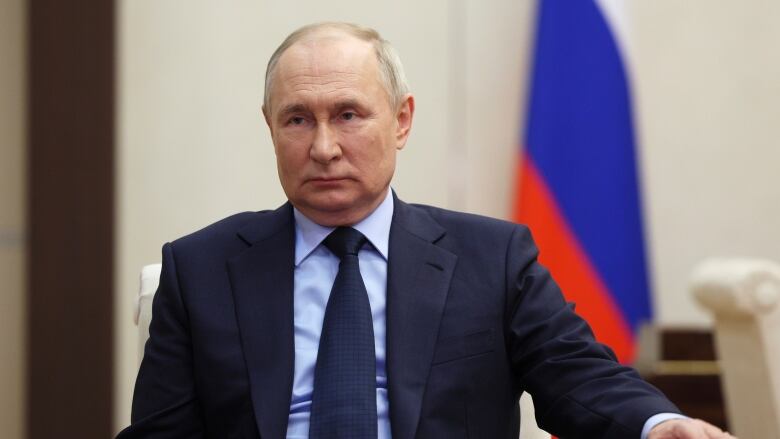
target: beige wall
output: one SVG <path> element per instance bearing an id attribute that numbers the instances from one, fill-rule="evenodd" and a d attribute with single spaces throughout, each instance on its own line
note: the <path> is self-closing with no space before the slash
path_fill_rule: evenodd
<path id="1" fill-rule="evenodd" d="M 401 157 L 394 184 L 402 198 L 506 218 L 521 124 L 533 2 L 448 0 L 375 3 L 352 1 L 286 3 L 252 0 L 231 2 L 229 6 L 206 1 L 119 1 L 119 53 L 117 323 L 117 428 L 127 422 L 136 363 L 135 332 L 130 319 L 141 265 L 158 261 L 161 244 L 198 228 L 232 212 L 273 207 L 285 200 L 278 186 L 272 147 L 259 112 L 264 65 L 272 50 L 291 29 L 314 20 L 349 20 L 376 27 L 399 48 L 418 104 L 413 134 Z M 694 305 L 686 289 L 688 272 L 696 262 L 708 254 L 744 254 L 780 258 L 780 178 L 777 174 L 780 152 L 775 140 L 780 97 L 778 48 L 780 9 L 769 2 L 637 0 L 631 2 L 626 23 L 638 109 L 637 114 L 658 319 L 668 323 L 707 323 L 707 319 Z"/>
<path id="2" fill-rule="evenodd" d="M 780 108 L 780 2 L 760 0 L 744 2 L 701 0 L 691 1 L 654 0 L 632 2 L 632 59 L 645 180 L 646 200 L 654 268 L 655 303 L 658 317 L 668 323 L 702 323 L 708 321 L 687 292 L 688 277 L 694 265 L 707 256 L 757 256 L 780 261 Z"/>
<path id="3" fill-rule="evenodd" d="M 24 52 L 25 46 L 25 13 L 23 0 L 3 0 L 0 4 L 0 83 L 0 337 L 0 411 L 0 438 L 22 439 L 24 430 L 24 366 L 25 348 L 24 243 L 25 156 L 24 152 L 25 82 L 24 72 L 25 60 Z"/>

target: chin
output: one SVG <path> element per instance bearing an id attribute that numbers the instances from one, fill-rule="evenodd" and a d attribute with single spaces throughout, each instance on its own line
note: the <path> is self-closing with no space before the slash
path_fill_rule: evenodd
<path id="1" fill-rule="evenodd" d="M 310 196 L 301 197 L 296 200 L 293 200 L 293 204 L 301 210 L 317 212 L 324 214 L 338 214 L 336 213 L 350 210 L 358 204 L 358 198 L 353 196 L 349 196 L 345 194 L 318 194 Z"/>
<path id="2" fill-rule="evenodd" d="M 359 203 L 359 198 L 357 195 L 344 191 L 330 191 L 310 195 L 312 196 L 305 197 L 304 204 L 313 209 L 325 212 L 336 212 L 351 208 Z"/>
<path id="3" fill-rule="evenodd" d="M 365 215 L 365 200 L 355 194 L 318 194 L 321 196 L 304 197 L 293 203 L 302 213 L 314 221 L 321 225 L 328 226 L 333 226 L 353 224 L 362 220 Z"/>

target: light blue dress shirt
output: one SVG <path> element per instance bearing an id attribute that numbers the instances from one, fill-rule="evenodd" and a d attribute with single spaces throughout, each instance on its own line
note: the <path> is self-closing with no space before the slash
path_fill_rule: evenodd
<path id="1" fill-rule="evenodd" d="M 295 350 L 293 386 L 287 433 L 287 439 L 308 439 L 309 422 L 315 367 L 325 310 L 332 286 L 338 271 L 339 259 L 321 244 L 334 228 L 321 226 L 308 219 L 295 208 L 294 213 L 296 235 L 294 281 L 294 336 Z M 378 427 L 378 439 L 391 439 L 388 405 L 386 363 L 386 328 L 385 315 L 389 235 L 393 212 L 393 198 L 389 189 L 386 198 L 367 218 L 352 226 L 366 236 L 368 243 L 359 252 L 360 272 L 366 287 L 372 313 L 376 356 L 376 395 Z"/>
<path id="2" fill-rule="evenodd" d="M 287 439 L 308 439 L 310 411 L 315 369 L 320 337 L 327 302 L 338 271 L 339 259 L 320 243 L 336 228 L 319 226 L 294 208 L 295 228 L 294 310 L 294 338 L 295 350 L 293 387 L 287 433 Z M 376 393 L 378 428 L 378 439 L 391 439 L 386 368 L 386 304 L 387 262 L 389 246 L 389 235 L 394 206 L 391 189 L 386 198 L 370 215 L 352 227 L 364 234 L 369 242 L 359 253 L 360 272 L 365 284 L 372 312 L 375 341 L 376 365 Z M 676 414 L 662 413 L 647 419 L 640 438 L 646 439 L 647 434 L 655 425 L 666 420 L 684 417 Z"/>

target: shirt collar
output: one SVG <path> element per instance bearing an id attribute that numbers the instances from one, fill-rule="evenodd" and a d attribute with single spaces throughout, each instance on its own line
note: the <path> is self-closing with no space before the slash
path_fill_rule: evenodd
<path id="1" fill-rule="evenodd" d="M 392 190 L 388 190 L 385 198 L 373 212 L 352 227 L 361 232 L 381 255 L 387 260 L 389 248 L 389 234 L 394 208 Z M 296 267 L 317 248 L 320 244 L 335 228 L 322 226 L 303 215 L 298 209 L 294 208 L 295 230 L 295 263 Z"/>

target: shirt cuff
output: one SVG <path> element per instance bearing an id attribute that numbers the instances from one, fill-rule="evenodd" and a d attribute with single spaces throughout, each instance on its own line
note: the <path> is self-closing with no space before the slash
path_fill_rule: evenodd
<path id="1" fill-rule="evenodd" d="M 674 413 L 661 413 L 654 415 L 647 419 L 641 432 L 641 439 L 646 439 L 649 433 L 654 427 L 663 422 L 673 419 L 688 419 L 688 417 L 680 414 Z"/>

